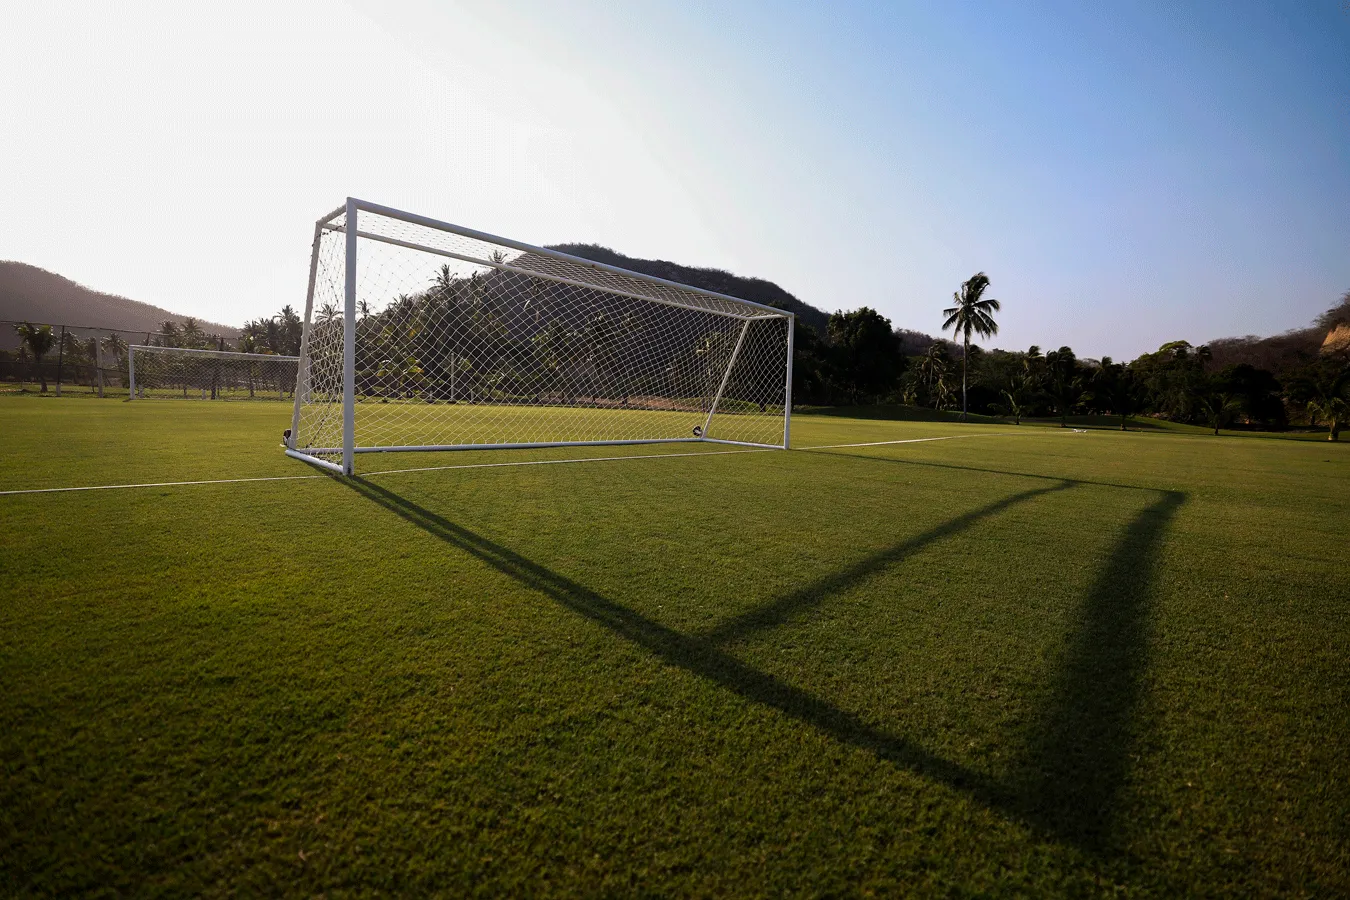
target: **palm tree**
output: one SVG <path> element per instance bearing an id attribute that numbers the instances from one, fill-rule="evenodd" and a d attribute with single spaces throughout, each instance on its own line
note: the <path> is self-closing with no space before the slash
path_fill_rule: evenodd
<path id="1" fill-rule="evenodd" d="M 198 348 L 204 343 L 206 336 L 198 321 L 191 317 L 186 317 L 183 321 L 179 334 L 184 347 L 191 348 Z"/>
<path id="2" fill-rule="evenodd" d="M 161 346 L 170 347 L 175 347 L 179 346 L 179 330 L 177 324 L 170 320 L 165 320 L 160 326 L 159 333 Z"/>
<path id="3" fill-rule="evenodd" d="M 112 332 L 103 341 L 103 349 L 108 352 L 119 365 L 127 350 L 127 343 L 118 333 Z"/>
<path id="4" fill-rule="evenodd" d="M 1047 394 L 1058 410 L 1061 417 L 1061 427 L 1067 427 L 1067 414 L 1083 397 L 1083 383 L 1077 359 L 1071 348 L 1065 346 L 1045 354 L 1045 364 L 1048 376 L 1047 383 Z"/>
<path id="5" fill-rule="evenodd" d="M 1027 414 L 1035 400 L 1038 390 L 1038 382 L 1034 375 L 1025 370 L 1020 372 L 1016 372 L 1009 377 L 1001 393 L 1005 401 L 1004 405 L 1010 414 L 1014 415 L 1014 425 L 1020 425 L 1020 419 Z"/>
<path id="6" fill-rule="evenodd" d="M 1221 427 L 1231 423 L 1232 419 L 1241 409 L 1241 402 L 1239 398 L 1228 391 L 1216 390 L 1210 390 L 1198 396 L 1198 405 L 1208 425 L 1213 428 L 1215 436 L 1219 435 Z"/>
<path id="7" fill-rule="evenodd" d="M 962 284 L 960 292 L 954 294 L 955 306 L 943 310 L 943 314 L 947 317 L 942 326 L 943 330 L 953 327 L 954 333 L 962 336 L 963 344 L 962 373 L 962 421 L 967 418 L 968 359 L 970 351 L 970 340 L 972 332 L 986 338 L 998 333 L 998 325 L 991 314 L 1002 309 L 997 299 L 986 299 L 982 297 L 991 282 L 984 272 L 980 272 Z"/>
<path id="8" fill-rule="evenodd" d="M 119 374 L 119 378 L 127 373 L 123 362 L 127 351 L 127 343 L 117 332 L 111 332 L 102 342 L 103 350 L 110 355 L 112 360 L 112 366 Z"/>
<path id="9" fill-rule="evenodd" d="M 933 399 L 935 409 L 943 408 L 949 392 L 947 380 L 951 367 L 951 361 L 948 354 L 946 342 L 938 340 L 931 345 L 918 364 L 917 372 L 919 380 L 929 391 Z"/>
<path id="10" fill-rule="evenodd" d="M 280 332 L 281 346 L 276 348 L 277 352 L 286 355 L 297 355 L 299 351 L 302 337 L 303 323 L 301 318 L 290 304 L 286 304 L 277 318 Z"/>
<path id="11" fill-rule="evenodd" d="M 14 326 L 23 344 L 33 356 L 41 385 L 41 392 L 47 392 L 48 388 L 44 373 L 42 369 L 42 357 L 51 350 L 55 340 L 50 325 L 35 326 L 27 321 Z"/>
<path id="12" fill-rule="evenodd" d="M 1338 441 L 1340 432 L 1350 421 L 1350 364 L 1336 368 L 1324 366 L 1312 376 L 1299 379 L 1293 388 L 1306 399 L 1306 407 L 1312 416 L 1325 419 L 1329 426 L 1328 441 Z"/>
<path id="13" fill-rule="evenodd" d="M 1135 375 L 1125 364 L 1114 363 L 1109 356 L 1102 358 L 1100 367 L 1091 377 L 1091 395 L 1102 403 L 1114 414 L 1120 416 L 1120 430 L 1127 431 L 1127 419 L 1134 411 L 1139 393 Z"/>

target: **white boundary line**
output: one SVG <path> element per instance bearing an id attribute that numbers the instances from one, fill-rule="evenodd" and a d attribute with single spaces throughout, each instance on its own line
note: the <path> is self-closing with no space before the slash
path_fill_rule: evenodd
<path id="1" fill-rule="evenodd" d="M 388 470 L 365 473 L 356 476 L 366 478 L 393 474 L 414 473 L 461 469 L 471 469 L 646 459 L 656 459 L 768 452 L 779 448 L 747 448 L 747 449 L 657 454 L 636 454 L 628 456 L 595 457 L 467 464 Z M 325 474 L 310 474 L 306 475 L 255 477 L 207 480 L 84 486 L 0 491 L 0 496 L 92 491 L 105 490 L 210 485 L 319 479 L 335 477 Z"/>
<path id="2" fill-rule="evenodd" d="M 857 443 L 852 443 L 794 448 L 800 450 L 813 450 L 879 446 L 958 439 L 991 436 L 1010 436 L 1026 434 L 1031 432 L 998 432 L 992 433 L 967 434 L 924 438 Z"/>
<path id="3" fill-rule="evenodd" d="M 638 454 L 623 456 L 594 457 L 466 464 L 385 470 L 361 474 L 357 477 L 371 478 L 384 475 L 454 470 L 632 460 L 637 459 L 662 459 L 703 456 L 772 452 L 780 448 L 747 448 L 734 450 L 706 451 L 660 454 Z M 86 486 L 9 490 L 0 491 L 0 496 L 95 491 L 104 490 L 154 488 L 320 479 L 334 477 L 326 474 L 254 477 L 208 480 Z M 1002 436 L 1027 434 L 1031 432 L 998 432 L 885 441 L 801 447 L 796 450 L 814 450 L 880 446 L 990 436 Z"/>
<path id="4" fill-rule="evenodd" d="M 93 491 L 102 490 L 184 486 L 298 480 L 305 480 L 326 477 L 321 475 L 297 475 L 293 476 L 252 477 L 228 479 L 150 483 L 83 486 L 35 489 L 25 489 L 0 491 L 0 496 L 49 493 Z"/>

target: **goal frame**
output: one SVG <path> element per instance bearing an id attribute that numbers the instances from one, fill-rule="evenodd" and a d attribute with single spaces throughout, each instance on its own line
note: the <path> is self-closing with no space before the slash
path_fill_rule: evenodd
<path id="1" fill-rule="evenodd" d="M 719 443 L 767 449 L 789 449 L 792 405 L 792 371 L 796 315 L 790 311 L 564 253 L 348 196 L 346 203 L 315 222 L 291 427 L 284 447 L 286 455 L 339 475 L 354 475 L 354 456 L 359 453 L 520 449 L 672 443 Z M 515 268 L 509 262 L 473 257 L 360 229 L 360 212 L 368 213 L 491 243 L 667 288 L 708 297 L 747 311 L 743 314 L 713 309 L 705 311 L 743 321 L 743 326 L 698 436 L 661 438 L 383 446 L 357 447 L 355 436 L 358 244 L 365 239 L 507 272 L 512 272 L 575 287 L 599 290 L 645 302 L 683 307 L 676 302 L 608 287 L 602 288 L 549 273 Z M 312 454 L 336 453 L 339 448 L 312 448 L 310 453 L 295 448 L 302 408 L 310 393 L 310 339 L 321 242 L 325 232 L 341 232 L 345 237 L 342 380 L 342 441 L 340 465 Z M 753 320 L 770 318 L 786 319 L 787 330 L 782 444 L 757 443 L 709 437 L 705 435 L 728 383 L 741 346 Z M 343 216 L 341 225 L 333 221 Z"/>
<path id="2" fill-rule="evenodd" d="M 185 355 L 189 358 L 209 358 L 249 362 L 272 362 L 295 363 L 299 372 L 300 356 L 294 356 L 266 353 L 249 353 L 238 351 L 225 351 L 209 349 L 168 347 L 145 344 L 131 344 L 127 348 L 129 400 L 138 400 L 137 393 L 135 366 L 136 352 L 167 356 Z"/>

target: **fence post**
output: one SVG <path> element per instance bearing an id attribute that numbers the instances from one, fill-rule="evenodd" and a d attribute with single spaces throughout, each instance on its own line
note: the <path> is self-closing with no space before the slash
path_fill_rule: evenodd
<path id="1" fill-rule="evenodd" d="M 58 398 L 61 394 L 61 383 L 63 367 L 63 358 L 65 341 L 66 329 L 62 324 L 59 340 L 58 349 L 58 368 L 56 382 L 55 393 Z"/>
<path id="2" fill-rule="evenodd" d="M 98 384 L 97 385 L 98 395 L 99 399 L 104 397 L 104 379 L 102 349 L 102 342 L 96 333 L 94 337 L 95 345 L 95 360 Z"/>

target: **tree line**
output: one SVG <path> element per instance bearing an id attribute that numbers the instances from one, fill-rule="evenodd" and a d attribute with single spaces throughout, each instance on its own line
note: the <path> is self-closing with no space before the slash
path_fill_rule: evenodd
<path id="1" fill-rule="evenodd" d="M 1019 425 L 1023 418 L 1057 417 L 1064 426 L 1071 415 L 1114 415 L 1124 430 L 1131 416 L 1145 415 L 1220 429 L 1236 424 L 1276 430 L 1295 425 L 1326 426 L 1333 441 L 1350 420 L 1350 291 L 1305 330 L 1270 339 L 1226 339 L 1199 346 L 1179 339 L 1127 362 L 1079 357 L 1072 348 L 985 349 L 971 339 L 996 336 L 1001 303 L 986 295 L 990 279 L 979 272 L 960 287 L 942 313 L 942 325 L 959 343 L 900 328 L 871 307 L 831 313 L 822 331 L 799 320 L 793 371 L 794 403 L 814 405 L 896 404 L 1009 418 Z M 455 279 L 443 268 L 424 292 L 395 299 L 385 311 L 360 304 L 358 327 L 372 337 L 360 342 L 358 363 L 364 391 L 406 390 L 432 378 L 447 381 L 447 372 L 431 372 L 429 365 L 450 366 L 449 382 L 460 373 L 465 389 L 501 390 L 527 369 L 556 370 L 585 358 L 596 382 L 614 382 L 623 366 L 617 348 L 628 323 L 623 316 L 597 313 L 585 322 L 555 322 L 507 342 L 486 339 L 506 332 L 503 304 L 539 304 L 540 297 L 516 297 L 514 289 L 493 300 L 494 277 Z M 297 356 L 304 323 L 289 304 L 274 316 L 247 322 L 232 348 L 222 336 L 205 333 L 195 319 L 165 323 L 145 340 L 154 345 Z M 67 333 L 62 344 L 49 326 L 23 323 L 16 328 L 22 340 L 21 359 L 32 360 L 46 391 L 43 359 L 56 351 L 73 365 L 92 365 L 98 354 L 97 340 Z M 521 346 L 499 360 L 473 360 L 423 347 L 438 333 L 463 335 L 471 345 Z M 126 342 L 115 333 L 103 338 L 104 367 L 126 371 Z M 691 368 L 716 355 L 714 334 L 688 354 Z M 443 329 L 393 327 L 396 322 L 425 321 L 429 309 L 436 312 Z M 339 312 L 330 303 L 315 310 L 316 323 L 335 322 Z M 622 402 L 645 386 L 621 384 Z M 531 387 L 522 383 L 508 386 L 516 393 Z M 529 366 L 510 357 L 529 355 Z"/>
<path id="2" fill-rule="evenodd" d="M 953 329 L 960 343 L 894 328 L 888 319 L 870 307 L 832 313 L 823 334 L 807 327 L 798 330 L 794 363 L 794 402 L 817 405 L 897 404 L 1010 418 L 1017 425 L 1024 418 L 1058 418 L 1063 426 L 1074 415 L 1113 415 L 1124 430 L 1132 416 L 1144 415 L 1219 429 L 1239 425 L 1279 430 L 1293 425 L 1326 426 L 1333 441 L 1350 420 L 1350 291 L 1299 337 L 1295 351 L 1283 345 L 1272 358 L 1268 341 L 1254 337 L 1216 342 L 1218 349 L 1177 339 L 1127 362 L 1079 357 L 1070 346 L 1044 351 L 1037 345 L 1022 351 L 985 348 L 970 342 L 972 335 L 987 337 L 997 334 L 998 301 L 983 296 L 990 280 L 981 272 L 963 284 L 943 313 L 942 327 Z M 1273 358 L 1278 363 L 1269 369 L 1255 363 Z M 1254 348 L 1249 362 L 1242 349 Z"/>

